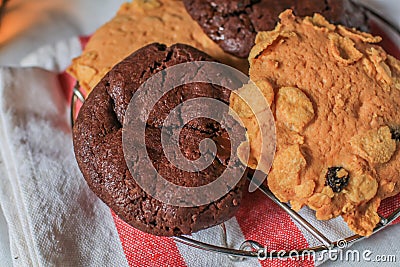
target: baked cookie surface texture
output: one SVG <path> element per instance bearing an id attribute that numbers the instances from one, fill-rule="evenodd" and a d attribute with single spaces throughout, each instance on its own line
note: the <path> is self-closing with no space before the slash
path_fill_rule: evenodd
<path id="1" fill-rule="evenodd" d="M 244 167 L 239 160 L 231 162 L 230 157 L 233 146 L 226 129 L 216 120 L 201 117 L 191 120 L 180 129 L 172 127 L 166 129 L 166 134 L 171 136 L 178 131 L 178 143 L 182 154 L 189 160 L 197 160 L 202 154 L 200 143 L 206 139 L 212 140 L 216 147 L 216 154 L 209 166 L 196 172 L 185 171 L 174 166 L 166 157 L 161 139 L 161 131 L 164 121 L 172 109 L 186 101 L 201 97 L 208 97 L 225 103 L 229 107 L 230 90 L 205 83 L 192 83 L 180 86 L 165 94 L 150 111 L 145 132 L 146 152 L 152 164 L 143 164 L 146 155 L 138 153 L 126 157 L 122 142 L 124 120 L 130 101 L 137 90 L 144 82 L 155 74 L 177 64 L 195 61 L 214 61 L 210 56 L 190 46 L 179 44 L 168 47 L 155 43 L 140 49 L 115 66 L 100 82 L 89 96 L 81 109 L 73 130 L 74 149 L 78 164 L 90 188 L 99 197 L 120 217 L 131 225 L 145 232 L 157 235 L 172 236 L 192 233 L 221 223 L 232 217 L 238 209 L 241 202 L 245 176 L 222 197 L 207 205 L 192 207 L 172 206 L 156 199 L 141 187 L 133 177 L 144 177 L 154 169 L 165 179 L 174 184 L 187 187 L 199 187 L 210 183 L 217 179 L 230 164 Z M 143 99 L 145 103 L 152 95 L 144 94 Z M 151 183 L 152 190 L 157 192 L 157 184 Z M 232 128 L 239 126 L 232 118 Z M 183 121 L 183 111 L 178 118 Z M 207 106 L 200 109 L 205 113 Z M 166 75 L 165 81 L 171 78 Z"/>
<path id="2" fill-rule="evenodd" d="M 352 230 L 360 235 L 369 236 L 380 219 L 377 210 L 382 200 L 400 193 L 400 157 L 399 140 L 400 118 L 400 61 L 387 54 L 378 44 L 382 38 L 341 26 L 335 26 L 319 14 L 302 19 L 293 15 L 289 9 L 280 15 L 280 22 L 273 31 L 259 33 L 250 54 L 250 78 L 263 92 L 272 109 L 276 121 L 277 135 L 277 150 L 273 165 L 268 177 L 268 185 L 272 192 L 283 202 L 290 202 L 293 209 L 298 210 L 305 206 L 315 210 L 317 219 L 327 220 L 341 215 Z M 253 160 L 259 159 L 257 138 L 250 140 Z M 234 110 L 243 110 L 240 103 L 232 93 L 231 105 Z M 248 121 L 246 125 L 251 125 L 252 121 L 245 113 L 242 117 Z M 250 132 L 248 136 L 258 136 Z"/>

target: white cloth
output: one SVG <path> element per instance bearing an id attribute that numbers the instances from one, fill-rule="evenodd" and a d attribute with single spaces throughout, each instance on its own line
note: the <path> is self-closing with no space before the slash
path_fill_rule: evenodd
<path id="1" fill-rule="evenodd" d="M 1 149 L 0 168 L 0 204 L 4 214 L 4 219 L 7 223 L 12 258 L 5 261 L 8 265 L 12 262 L 15 266 L 126 266 L 127 264 L 110 211 L 88 188 L 74 160 L 70 125 L 68 119 L 66 102 L 62 94 L 56 74 L 36 68 L 0 68 L 0 145 Z M 0 228 L 5 225 L 0 223 Z"/>
<path id="2" fill-rule="evenodd" d="M 40 48 L 36 51 L 28 55 L 23 59 L 19 65 L 22 67 L 30 67 L 34 66 L 58 73 L 60 73 L 67 69 L 67 68 L 71 63 L 71 59 L 79 56 L 82 52 L 82 46 L 78 38 L 75 37 L 68 40 L 64 40 L 51 45 L 46 45 Z"/>

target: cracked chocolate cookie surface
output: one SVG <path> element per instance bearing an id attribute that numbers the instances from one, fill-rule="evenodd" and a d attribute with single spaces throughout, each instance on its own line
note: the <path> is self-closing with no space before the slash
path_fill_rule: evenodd
<path id="1" fill-rule="evenodd" d="M 262 31 L 268 31 L 273 29 L 278 21 L 278 17 L 280 13 L 287 9 L 292 9 L 297 16 L 310 16 L 315 13 L 319 13 L 326 17 L 330 22 L 366 30 L 367 20 L 363 9 L 353 4 L 347 0 L 232 0 L 183 0 L 186 8 L 190 14 L 199 24 L 207 35 L 218 44 L 227 52 L 240 57 L 247 57 L 253 45 L 257 32 Z"/>
<path id="2" fill-rule="evenodd" d="M 215 143 L 217 150 L 215 158 L 208 167 L 197 172 L 182 171 L 169 162 L 163 152 L 161 141 L 161 128 L 163 120 L 173 108 L 190 99 L 201 97 L 213 98 L 228 104 L 230 91 L 224 88 L 204 83 L 192 83 L 175 88 L 159 100 L 148 117 L 145 135 L 147 153 L 153 165 L 143 164 L 144 155 L 138 154 L 124 158 L 122 135 L 125 115 L 132 96 L 145 81 L 156 73 L 169 67 L 182 63 L 196 61 L 212 61 L 211 57 L 190 46 L 179 44 L 168 47 L 158 44 L 150 44 L 134 53 L 115 66 L 100 82 L 94 89 L 81 109 L 73 130 L 74 147 L 76 158 L 83 175 L 92 191 L 108 205 L 120 217 L 131 225 L 145 232 L 157 235 L 170 236 L 188 234 L 216 225 L 232 217 L 240 205 L 244 178 L 223 197 L 207 205 L 196 207 L 182 207 L 172 206 L 161 202 L 151 196 L 140 187 L 132 175 L 139 176 L 147 174 L 152 167 L 168 181 L 177 185 L 189 187 L 198 187 L 216 180 L 226 168 L 230 158 L 231 142 L 226 130 L 218 122 L 211 119 L 203 118 L 192 120 L 183 127 L 180 133 L 178 142 L 183 155 L 190 160 L 197 160 L 200 156 L 199 143 L 205 139 L 210 139 Z M 165 131 L 169 134 L 179 129 L 171 127 Z M 241 127 L 232 119 L 232 127 Z M 132 166 L 133 173 L 129 171 L 126 162 Z M 232 163 L 245 168 L 239 161 Z M 158 185 L 152 185 L 156 191 Z"/>

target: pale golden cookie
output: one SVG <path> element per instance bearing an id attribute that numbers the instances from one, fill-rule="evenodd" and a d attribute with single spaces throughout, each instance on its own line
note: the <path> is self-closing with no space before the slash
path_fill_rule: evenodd
<path id="1" fill-rule="evenodd" d="M 96 31 L 91 38 L 84 50 L 81 56 L 73 60 L 72 65 L 68 68 L 67 72 L 77 79 L 85 90 L 90 92 L 105 74 L 115 65 L 135 51 L 148 44 L 156 42 L 162 43 L 168 46 L 178 43 L 188 44 L 208 54 L 219 61 L 237 68 L 247 74 L 248 68 L 248 64 L 246 60 L 235 57 L 226 53 L 204 33 L 200 26 L 195 22 L 187 12 L 183 4 L 182 0 L 136 0 L 129 3 L 123 4 L 114 18 Z"/>
<path id="2" fill-rule="evenodd" d="M 298 210 L 304 206 L 308 206 L 316 211 L 316 217 L 324 221 L 341 215 L 352 230 L 361 235 L 370 235 L 379 220 L 377 210 L 382 199 L 392 196 L 400 192 L 400 154 L 399 149 L 400 129 L 400 63 L 376 44 L 381 38 L 329 23 L 320 15 L 303 19 L 295 17 L 291 11 L 286 11 L 280 15 L 281 22 L 273 32 L 260 32 L 249 58 L 251 79 L 260 85 L 267 84 L 271 86 L 259 86 L 271 107 L 276 121 L 277 143 L 277 153 L 268 178 L 268 185 L 272 192 L 282 201 L 291 203 L 293 209 Z M 256 148 L 260 146 L 258 139 L 251 139 L 260 130 L 255 127 L 248 127 L 248 133 L 250 148 Z M 251 158 L 256 160 L 262 157 L 258 154 L 261 149 L 251 149 Z M 246 125 L 252 125 L 251 121 L 256 119 L 246 114 Z M 232 106 L 241 116 L 239 107 Z M 232 94 L 231 99 L 234 104 L 236 95 Z M 262 171 L 262 163 L 256 167 Z M 253 162 L 253 167 L 261 162 Z"/>

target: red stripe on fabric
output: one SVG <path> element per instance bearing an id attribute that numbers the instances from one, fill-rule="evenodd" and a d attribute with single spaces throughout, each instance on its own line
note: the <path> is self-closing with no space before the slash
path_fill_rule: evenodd
<path id="1" fill-rule="evenodd" d="M 82 49 L 83 51 L 89 41 L 91 37 L 92 36 L 83 36 L 79 37 L 79 40 L 81 44 Z"/>
<path id="2" fill-rule="evenodd" d="M 58 79 L 63 92 L 65 98 L 68 105 L 71 105 L 72 95 L 72 90 L 76 83 L 76 80 L 66 72 L 65 72 L 58 74 Z M 79 111 L 82 106 L 83 102 L 82 104 L 80 101 L 77 101 L 75 105 L 75 114 L 78 114 Z M 83 93 L 85 98 L 87 96 Z M 83 90 L 80 91 L 83 92 Z"/>
<path id="3" fill-rule="evenodd" d="M 384 48 L 386 52 L 400 60 L 400 52 L 399 45 L 394 42 L 383 29 L 374 22 L 372 21 L 370 24 L 371 31 L 373 35 L 377 35 L 382 37 L 382 42 L 378 44 L 380 45 Z"/>
<path id="4" fill-rule="evenodd" d="M 246 239 L 256 241 L 267 248 L 268 251 L 275 250 L 277 251 L 284 250 L 290 251 L 294 249 L 308 248 L 308 244 L 305 238 L 301 232 L 293 222 L 287 213 L 274 203 L 262 193 L 259 190 L 254 193 L 247 193 L 244 198 L 241 208 L 236 216 L 238 222 Z M 260 261 L 262 266 L 288 266 L 292 267 L 303 266 L 314 266 L 314 260 L 310 258 L 311 259 L 299 260 L 270 260 Z"/>
<path id="5" fill-rule="evenodd" d="M 185 262 L 178 249 L 173 239 L 165 237 L 159 237 L 144 233 L 132 227 L 123 221 L 112 212 L 112 215 L 121 241 L 124 252 L 128 262 L 129 266 L 149 266 L 153 267 L 166 266 L 173 266 L 175 267 L 186 266 Z"/>
<path id="6" fill-rule="evenodd" d="M 397 194 L 396 196 L 383 200 L 378 210 L 379 214 L 385 217 L 389 216 L 392 213 L 399 208 L 400 208 L 400 194 Z M 400 223 L 400 218 L 399 218 L 392 223 L 395 224 Z"/>
<path id="7" fill-rule="evenodd" d="M 76 83 L 76 79 L 74 78 L 65 71 L 58 75 L 58 79 L 62 89 L 63 93 L 68 104 L 70 104 L 72 97 L 72 90 Z M 82 50 L 84 49 L 86 45 L 90 38 L 90 36 L 86 37 L 78 37 Z"/>
<path id="8" fill-rule="evenodd" d="M 65 99 L 69 105 L 72 97 L 72 88 L 75 86 L 76 80 L 66 72 L 65 72 L 58 74 L 58 79 L 63 92 Z"/>

